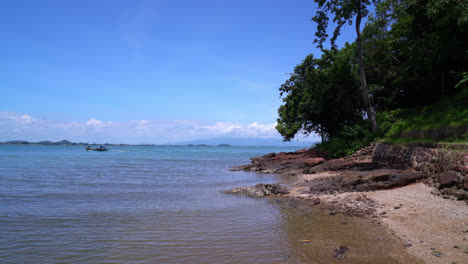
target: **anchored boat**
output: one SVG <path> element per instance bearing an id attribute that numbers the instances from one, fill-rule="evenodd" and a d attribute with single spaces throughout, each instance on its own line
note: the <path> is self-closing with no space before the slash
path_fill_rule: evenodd
<path id="1" fill-rule="evenodd" d="M 88 151 L 106 151 L 109 149 L 105 147 L 104 146 L 100 146 L 99 148 L 92 148 L 89 146 L 88 145 L 85 149 Z"/>

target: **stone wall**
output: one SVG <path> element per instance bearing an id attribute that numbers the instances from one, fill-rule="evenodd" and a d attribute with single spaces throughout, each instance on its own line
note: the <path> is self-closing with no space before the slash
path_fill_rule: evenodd
<path id="1" fill-rule="evenodd" d="M 431 183 L 439 190 L 442 195 L 449 196 L 453 196 L 459 199 L 468 200 L 468 152 L 464 144 L 457 145 L 431 144 L 415 144 L 403 146 L 381 143 L 374 148 L 372 156 L 372 161 L 380 163 L 405 165 L 419 172 L 426 174 L 429 179 L 429 183 Z"/>

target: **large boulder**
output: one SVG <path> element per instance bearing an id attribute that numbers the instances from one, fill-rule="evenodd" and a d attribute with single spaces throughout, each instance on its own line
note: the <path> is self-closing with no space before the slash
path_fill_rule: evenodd
<path id="1" fill-rule="evenodd" d="M 439 184 L 439 189 L 452 187 L 453 186 L 457 185 L 459 182 L 459 180 L 458 173 L 454 171 L 448 171 L 450 172 L 441 173 L 439 176 L 439 180 L 440 186 Z"/>
<path id="2" fill-rule="evenodd" d="M 468 175 L 466 175 L 463 181 L 463 188 L 464 190 L 468 191 Z"/>
<path id="3" fill-rule="evenodd" d="M 258 173 L 277 174 L 283 174 L 294 175 L 304 173 L 304 171 L 319 164 L 320 164 L 329 159 L 328 155 L 325 151 L 317 149 L 304 149 L 293 152 L 284 152 L 267 154 L 263 156 L 251 158 L 251 164 L 235 167 L 230 170 L 236 171 L 240 170 L 249 171 L 253 171 Z"/>

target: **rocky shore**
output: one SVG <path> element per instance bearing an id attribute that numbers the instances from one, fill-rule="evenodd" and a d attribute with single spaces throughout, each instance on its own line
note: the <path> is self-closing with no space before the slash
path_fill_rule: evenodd
<path id="1" fill-rule="evenodd" d="M 393 234 L 402 241 L 402 246 L 406 247 L 409 253 L 428 263 L 468 263 L 468 150 L 466 145 L 421 144 L 401 146 L 386 144 L 377 144 L 365 148 L 346 158 L 331 159 L 322 151 L 315 149 L 306 149 L 288 153 L 272 153 L 259 157 L 252 158 L 250 164 L 233 168 L 233 170 L 253 171 L 259 173 L 272 173 L 292 176 L 293 182 L 285 186 L 274 184 L 259 184 L 253 187 L 237 188 L 228 192 L 255 197 L 273 196 L 297 201 L 329 211 L 330 215 L 343 214 L 350 216 L 369 217 L 378 223 L 390 229 Z"/>

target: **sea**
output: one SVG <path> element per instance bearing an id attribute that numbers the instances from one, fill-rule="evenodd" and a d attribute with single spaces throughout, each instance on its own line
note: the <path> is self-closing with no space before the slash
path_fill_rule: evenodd
<path id="1" fill-rule="evenodd" d="M 226 194 L 226 190 L 263 183 L 290 182 L 281 176 L 229 170 L 234 166 L 248 164 L 249 158 L 273 152 L 296 151 L 298 147 L 261 147 L 111 146 L 107 152 L 86 151 L 84 146 L 0 145 L 0 263 L 344 263 L 336 257 L 336 250 L 343 246 L 348 248 L 345 263 L 406 263 L 410 259 L 402 249 L 401 243 L 393 238 L 382 228 L 370 221 L 343 216 L 331 216 L 325 211 L 274 198 L 252 198 Z"/>

